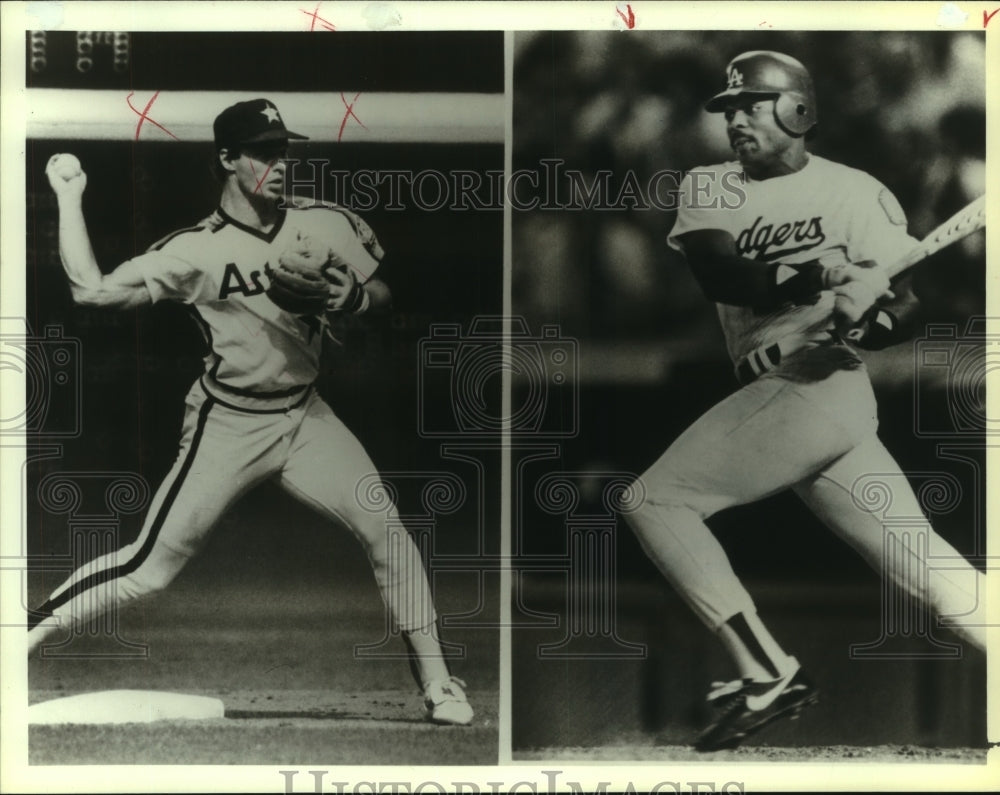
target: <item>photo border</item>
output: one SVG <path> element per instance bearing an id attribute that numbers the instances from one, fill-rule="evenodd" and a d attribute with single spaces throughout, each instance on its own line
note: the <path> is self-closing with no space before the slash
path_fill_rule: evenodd
<path id="1" fill-rule="evenodd" d="M 322 4 L 340 31 L 391 30 L 609 30 L 628 35 L 629 19 L 636 30 L 691 29 L 888 30 L 987 30 L 987 129 L 996 129 L 1000 73 L 1000 12 L 1000 3 L 877 2 L 851 5 L 847 15 L 844 3 L 651 3 L 633 2 L 332 3 Z M 668 782 L 680 782 L 688 789 L 739 782 L 743 789 L 852 790 L 984 790 L 996 785 L 1000 763 L 997 629 L 991 629 L 991 653 L 988 664 L 988 733 L 993 744 L 985 765 L 917 764 L 765 764 L 642 762 L 510 764 L 510 629 L 501 632 L 501 766 L 420 768 L 324 765 L 322 760 L 301 760 L 294 791 L 313 791 L 309 770 L 326 769 L 326 791 L 336 791 L 331 781 L 353 782 L 341 791 L 354 792 L 355 783 L 410 781 L 415 785 L 433 778 L 447 788 L 464 782 L 466 792 L 567 790 L 573 781 L 586 791 L 607 782 L 610 792 L 631 786 L 636 792 Z M 311 2 L 188 3 L 5 3 L 2 7 L 0 112 L 2 179 L 0 194 L 3 227 L 0 316 L 17 317 L 24 315 L 25 207 L 25 31 L 40 28 L 71 30 L 307 30 L 303 9 L 317 5 Z M 285 791 L 285 771 L 297 766 L 28 766 L 27 761 L 27 669 L 23 628 L 9 626 L 20 619 L 21 571 L 1 563 L 22 556 L 24 528 L 18 510 L 26 495 L 17 496 L 24 460 L 16 448 L 0 448 L 3 493 L 13 497 L 0 501 L 0 617 L 2 645 L 0 705 L 0 792 Z M 511 314 L 510 209 L 504 217 L 504 311 Z M 507 118 L 506 170 L 510 170 L 512 38 L 505 35 Z M 1000 135 L 987 138 L 988 184 L 1000 185 Z M 3 416 L 12 416 L 24 387 L 4 372 Z M 510 544 L 509 458 L 503 467 L 504 509 L 501 530 L 505 553 Z M 996 548 L 997 532 L 988 519 L 997 514 L 999 496 L 987 487 L 987 518 L 990 548 Z M 987 316 L 998 317 L 994 272 L 987 270 Z M 995 623 L 1000 611 L 1000 584 L 995 576 L 986 583 Z M 997 255 L 1000 230 L 987 227 L 987 262 Z M 1000 218 L 1000 198 L 988 195 L 988 217 Z M 995 416 L 999 399 L 993 389 L 987 392 L 987 416 Z M 997 466 L 997 449 L 990 447 L 987 458 L 988 473 Z M 502 598 L 501 618 L 509 624 L 509 604 Z M 510 570 L 506 569 L 501 582 L 509 594 Z M 504 393 L 509 407 L 509 382 Z"/>

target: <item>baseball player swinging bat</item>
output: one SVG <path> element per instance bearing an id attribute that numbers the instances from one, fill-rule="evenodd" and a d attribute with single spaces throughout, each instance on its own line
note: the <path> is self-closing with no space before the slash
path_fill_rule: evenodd
<path id="1" fill-rule="evenodd" d="M 880 268 L 890 281 L 902 275 L 905 271 L 921 262 L 928 257 L 985 226 L 985 195 L 979 197 L 939 226 L 916 245 L 911 248 L 906 255 L 889 265 Z M 847 322 L 839 324 L 838 329 L 848 341 L 857 342 L 864 337 L 870 328 L 870 323 L 867 319 L 853 325 Z M 875 322 L 884 317 L 883 313 L 877 311 L 873 314 Z"/>
<path id="2" fill-rule="evenodd" d="M 818 701 L 819 688 L 768 629 L 705 520 L 720 512 L 790 489 L 827 526 L 904 593 L 938 615 L 963 618 L 948 625 L 971 648 L 986 650 L 985 575 L 935 532 L 910 484 L 877 435 L 878 408 L 864 362 L 855 349 L 877 350 L 909 340 L 918 300 L 905 283 L 890 284 L 891 278 L 985 224 L 985 200 L 978 199 L 919 242 L 908 234 L 904 210 L 890 190 L 869 174 L 811 153 L 805 145 L 817 125 L 818 111 L 812 79 L 802 62 L 780 52 L 753 51 L 733 57 L 725 70 L 726 87 L 705 104 L 707 112 L 721 114 L 736 160 L 693 168 L 682 184 L 680 208 L 667 241 L 687 262 L 706 297 L 715 303 L 740 388 L 696 419 L 642 475 L 641 500 L 626 517 L 651 560 L 728 652 L 739 678 L 713 686 L 705 701 L 714 715 L 693 744 L 701 752 L 733 748 L 775 720 L 794 716 Z M 893 509 L 926 525 L 925 541 L 890 555 L 880 512 L 852 499 L 854 486 L 875 474 L 892 488 Z M 740 177 L 746 196 L 738 208 L 695 199 L 697 179 L 716 193 L 733 173 Z M 949 559 L 947 571 L 930 566 L 932 559 Z"/>

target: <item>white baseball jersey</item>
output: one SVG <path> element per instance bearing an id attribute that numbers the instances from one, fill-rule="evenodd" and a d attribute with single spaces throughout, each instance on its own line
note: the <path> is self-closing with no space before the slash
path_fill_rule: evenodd
<path id="1" fill-rule="evenodd" d="M 681 204 L 667 244 L 681 252 L 680 235 L 703 228 L 727 231 L 735 238 L 738 255 L 760 261 L 799 264 L 815 260 L 827 266 L 870 260 L 886 265 L 903 256 L 917 241 L 907 234 L 905 214 L 892 193 L 876 179 L 863 172 L 811 154 L 805 167 L 793 174 L 757 181 L 747 177 L 737 161 L 692 169 L 681 184 Z M 762 313 L 749 306 L 717 305 L 730 356 L 735 363 L 752 350 L 795 333 L 807 334 L 832 328 L 833 292 L 823 291 L 815 303 L 792 305 Z"/>
<path id="2" fill-rule="evenodd" d="M 751 381 L 708 410 L 672 442 L 669 448 L 641 477 L 642 504 L 626 514 L 652 561 L 706 625 L 716 631 L 738 614 L 752 615 L 757 609 L 705 520 L 721 511 L 792 489 L 819 518 L 863 555 L 881 576 L 943 616 L 963 616 L 965 626 L 951 625 L 973 644 L 984 648 L 984 577 L 929 526 L 919 501 L 902 472 L 876 436 L 878 406 L 865 368 L 817 368 L 812 377 L 794 377 L 786 365 Z M 828 266 L 870 259 L 886 264 L 905 254 L 915 241 L 906 234 L 905 218 L 892 194 L 873 177 L 812 155 L 800 172 L 763 181 L 743 180 L 741 166 L 734 162 L 693 170 L 683 182 L 683 203 L 668 242 L 680 250 L 679 236 L 697 229 L 718 229 L 731 233 L 741 256 L 760 261 L 796 264 L 817 260 Z M 832 326 L 833 293 L 824 290 L 816 301 L 759 313 L 749 307 L 718 305 L 731 357 L 736 361 L 761 344 L 771 344 L 788 334 L 826 330 Z M 894 554 L 886 543 L 884 505 L 855 498 L 873 482 L 891 491 L 892 510 L 913 518 L 915 532 L 925 532 L 925 540 L 910 542 L 905 554 Z M 759 656 L 776 669 L 777 656 L 762 651 Z M 935 570 L 929 561 L 949 560 L 948 570 Z"/>
<path id="3" fill-rule="evenodd" d="M 175 232 L 132 261 L 140 269 L 153 301 L 174 300 L 189 304 L 199 317 L 211 348 L 205 362 L 209 374 L 195 381 L 187 395 L 180 447 L 173 468 L 158 488 L 137 540 L 113 553 L 93 559 L 73 573 L 38 610 L 36 621 L 51 615 L 81 623 L 167 585 L 202 546 L 219 518 L 248 490 L 268 479 L 330 520 L 348 525 L 362 543 L 393 621 L 404 631 L 427 627 L 436 620 L 431 593 L 416 545 L 396 517 L 392 504 L 372 512 L 357 498 L 356 486 L 377 471 L 362 445 L 310 385 L 317 375 L 322 332 L 317 317 L 301 318 L 278 308 L 264 293 L 265 264 L 275 265 L 299 234 L 329 245 L 365 281 L 375 271 L 381 251 L 363 220 L 324 203 L 294 200 L 267 235 L 244 225 L 219 210 L 197 226 Z"/>
<path id="4" fill-rule="evenodd" d="M 352 267 L 359 281 L 368 281 L 379 263 L 367 250 L 353 224 L 362 222 L 327 204 L 295 200 L 293 208 L 282 211 L 273 229 L 267 234 L 247 226 L 218 210 L 210 223 L 177 231 L 131 261 L 142 268 L 143 278 L 153 301 L 173 300 L 192 305 L 210 349 L 206 359 L 206 370 L 216 382 L 231 390 L 259 395 L 279 393 L 311 384 L 317 376 L 322 339 L 321 323 L 314 317 L 300 317 L 279 308 L 266 296 L 265 265 L 277 266 L 280 254 L 291 248 L 299 235 L 327 245 Z"/>

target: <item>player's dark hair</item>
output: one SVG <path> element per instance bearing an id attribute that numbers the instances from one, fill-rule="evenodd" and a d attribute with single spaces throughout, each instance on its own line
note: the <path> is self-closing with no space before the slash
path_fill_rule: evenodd
<path id="1" fill-rule="evenodd" d="M 217 147 L 214 152 L 211 164 L 211 169 L 214 177 L 220 182 L 224 182 L 229 173 L 222 165 L 220 158 L 220 153 L 223 148 L 227 150 L 227 160 L 236 160 L 240 155 L 242 150 L 236 145 L 231 146 L 225 146 Z"/>

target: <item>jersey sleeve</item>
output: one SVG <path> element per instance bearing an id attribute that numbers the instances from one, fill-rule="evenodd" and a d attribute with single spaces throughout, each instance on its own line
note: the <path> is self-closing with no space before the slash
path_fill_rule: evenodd
<path id="1" fill-rule="evenodd" d="M 848 238 L 848 259 L 852 262 L 873 260 L 882 266 L 888 266 L 902 257 L 919 242 L 908 234 L 906 216 L 899 202 L 889 189 L 876 180 L 870 179 L 862 189 L 857 190 L 853 202 L 852 220 Z"/>
<path id="2" fill-rule="evenodd" d="M 737 179 L 738 171 L 727 171 L 720 173 L 713 169 L 698 168 L 690 171 L 682 180 L 679 190 L 679 205 L 675 221 L 667 239 L 668 245 L 678 251 L 684 253 L 678 238 L 689 232 L 707 229 L 718 229 L 735 233 L 726 220 L 735 214 L 727 211 L 736 208 L 738 196 L 727 191 L 726 186 Z"/>
<path id="3" fill-rule="evenodd" d="M 199 242 L 196 235 L 183 235 L 162 243 L 157 243 L 147 252 L 131 260 L 132 265 L 138 267 L 153 302 L 172 300 L 189 304 L 195 304 L 210 300 L 218 294 L 218 286 L 205 268 L 197 264 L 197 253 Z"/>
<path id="4" fill-rule="evenodd" d="M 352 269 L 359 282 L 364 283 L 372 277 L 379 266 L 383 253 L 381 247 L 367 223 L 352 213 L 337 208 L 330 210 L 326 225 L 331 242 L 331 250 Z"/>
<path id="5" fill-rule="evenodd" d="M 206 286 L 207 279 L 206 274 L 184 259 L 164 252 L 148 252 L 131 260 L 132 264 L 139 267 L 152 301 L 174 300 L 179 302 L 193 304 L 205 299 L 211 292 Z"/>

